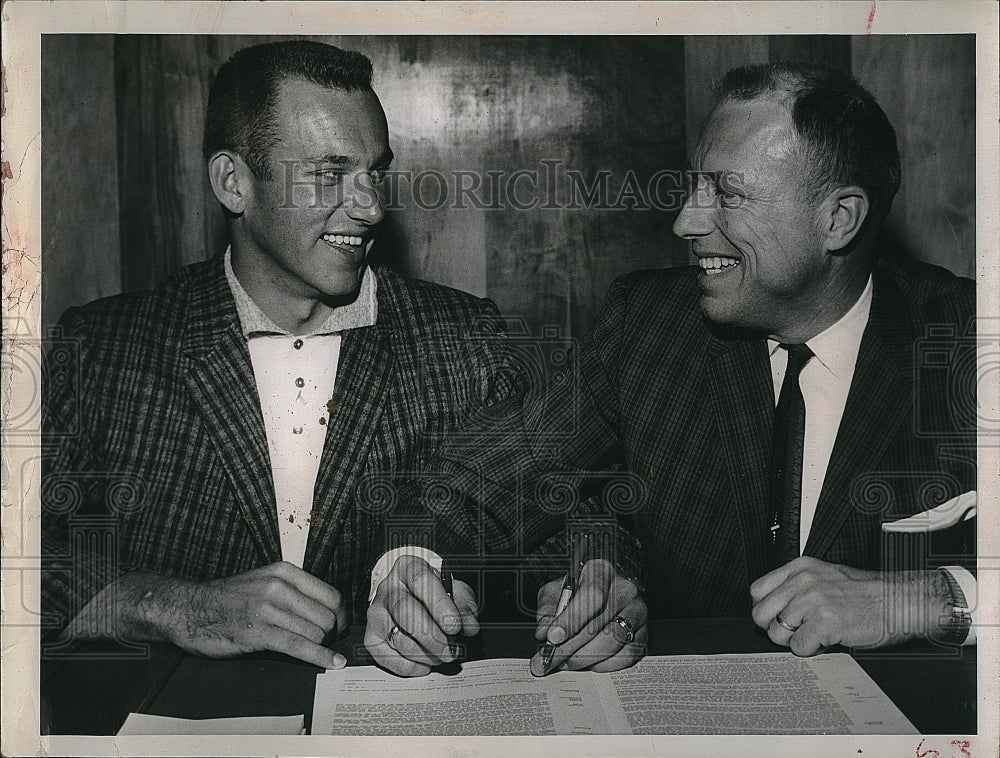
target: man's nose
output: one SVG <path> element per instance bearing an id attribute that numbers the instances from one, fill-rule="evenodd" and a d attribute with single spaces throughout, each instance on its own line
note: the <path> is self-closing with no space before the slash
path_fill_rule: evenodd
<path id="1" fill-rule="evenodd" d="M 714 203 L 707 203 L 696 188 L 686 199 L 673 226 L 673 232 L 678 236 L 689 240 L 710 234 L 714 227 Z"/>
<path id="2" fill-rule="evenodd" d="M 367 225 L 374 225 L 380 222 L 385 215 L 381 197 L 368 172 L 360 172 L 353 177 L 349 196 L 345 203 L 348 216 L 354 220 Z"/>

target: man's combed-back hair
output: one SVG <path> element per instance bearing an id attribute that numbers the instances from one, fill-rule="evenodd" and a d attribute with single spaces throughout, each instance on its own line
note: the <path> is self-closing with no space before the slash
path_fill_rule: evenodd
<path id="1" fill-rule="evenodd" d="M 868 195 L 870 206 L 866 227 L 877 227 L 888 213 L 900 183 L 901 171 L 895 131 L 876 99 L 847 72 L 830 66 L 796 62 L 777 62 L 736 68 L 728 72 L 716 87 L 718 100 L 746 101 L 774 93 L 789 95 L 794 127 L 807 146 L 807 179 L 817 196 L 837 186 L 860 186 Z"/>
<path id="2" fill-rule="evenodd" d="M 237 52 L 220 68 L 211 87 L 207 108 L 202 150 L 207 161 L 218 150 L 231 150 L 241 156 L 256 177 L 266 180 L 271 179 L 270 152 L 276 142 L 275 108 L 279 83 L 285 79 L 299 77 L 328 88 L 355 90 L 371 88 L 372 68 L 370 60 L 362 54 L 313 41 L 297 40 L 265 44 L 246 48 Z"/>

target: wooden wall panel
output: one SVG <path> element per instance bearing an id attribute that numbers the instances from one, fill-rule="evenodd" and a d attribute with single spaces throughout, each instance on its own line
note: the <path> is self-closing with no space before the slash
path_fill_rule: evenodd
<path id="1" fill-rule="evenodd" d="M 769 56 L 770 61 L 786 60 L 828 64 L 847 70 L 851 69 L 851 37 L 844 35 L 773 35 L 768 38 Z"/>
<path id="2" fill-rule="evenodd" d="M 684 247 L 669 232 L 675 214 L 669 210 L 564 208 L 571 196 L 568 172 L 577 172 L 587 184 L 601 171 L 607 172 L 611 205 L 631 169 L 643 194 L 656 169 L 683 167 L 683 91 L 680 38 L 405 38 L 375 61 L 379 75 L 377 88 L 387 109 L 399 168 L 422 171 L 494 173 L 506 189 L 519 171 L 532 172 L 517 180 L 515 197 L 499 202 L 497 209 L 457 208 L 453 202 L 436 211 L 422 210 L 412 203 L 396 217 L 406 244 L 405 259 L 411 273 L 480 291 L 475 276 L 482 276 L 484 291 L 506 312 L 524 316 L 536 332 L 542 325 L 556 325 L 577 337 L 586 332 L 611 280 L 625 271 L 686 261 Z M 484 176 L 480 200 L 495 199 Z M 555 181 L 555 191 L 547 191 L 547 169 Z M 519 200 L 537 207 L 519 209 Z"/>
<path id="3" fill-rule="evenodd" d="M 41 235 L 43 262 L 42 294 L 42 324 L 54 324 L 66 308 L 121 291 L 119 244 L 116 139 L 113 78 L 113 45 L 111 36 L 83 35 L 43 35 L 41 57 L 41 157 L 42 224 Z"/>
<path id="4" fill-rule="evenodd" d="M 189 36 L 122 35 L 116 38 L 115 61 L 117 103 L 121 241 L 123 286 L 127 290 L 152 288 L 182 265 L 207 258 L 215 225 L 204 211 L 210 190 L 200 150 L 204 108 L 213 67 L 203 37 Z"/>
<path id="5" fill-rule="evenodd" d="M 769 60 L 769 44 L 767 36 L 688 36 L 684 38 L 684 68 L 687 146 L 689 155 L 694 153 L 701 126 L 714 104 L 713 89 L 716 82 L 730 69 L 738 66 L 764 63 Z"/>
<path id="6" fill-rule="evenodd" d="M 975 37 L 970 35 L 856 37 L 853 42 L 853 73 L 875 94 L 896 129 L 902 159 L 903 181 L 883 233 L 884 247 L 890 253 L 943 266 L 962 276 L 975 277 L 976 166 L 975 161 Z"/>

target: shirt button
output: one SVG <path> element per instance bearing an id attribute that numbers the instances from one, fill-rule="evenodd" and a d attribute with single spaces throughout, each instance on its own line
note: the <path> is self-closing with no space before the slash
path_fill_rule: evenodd
<path id="1" fill-rule="evenodd" d="M 295 379 L 295 385 L 300 388 L 304 387 L 304 379 L 300 377 Z"/>
<path id="2" fill-rule="evenodd" d="M 298 426 L 294 426 L 292 430 L 293 434 L 300 435 L 303 431 L 303 427 L 300 425 L 296 425 Z"/>
<path id="3" fill-rule="evenodd" d="M 303 345 L 303 340 L 299 339 L 296 339 L 293 344 L 293 347 L 297 350 L 301 349 Z"/>

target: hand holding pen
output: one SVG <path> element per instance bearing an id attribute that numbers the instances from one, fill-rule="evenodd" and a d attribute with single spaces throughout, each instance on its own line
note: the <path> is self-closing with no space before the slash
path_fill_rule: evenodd
<path id="1" fill-rule="evenodd" d="M 537 616 L 536 640 L 545 643 L 530 661 L 531 673 L 539 677 L 561 669 L 577 670 L 586 669 L 601 672 L 614 671 L 633 665 L 645 654 L 648 632 L 647 623 L 648 611 L 636 581 L 624 575 L 603 557 L 595 557 L 590 540 L 585 536 L 576 543 L 570 570 L 565 580 L 550 582 L 540 589 Z"/>
<path id="2" fill-rule="evenodd" d="M 589 557 L 589 535 L 581 535 L 574 543 L 571 565 L 562 585 L 554 614 L 553 621 L 565 612 L 578 586 L 582 570 Z M 541 671 L 543 675 L 549 672 L 557 645 L 565 639 L 565 631 L 560 627 L 549 626 L 543 646 L 540 651 Z"/>
<path id="3" fill-rule="evenodd" d="M 380 583 L 368 609 L 365 636 L 365 646 L 377 664 L 399 676 L 423 676 L 435 667 L 455 660 L 464 647 L 455 643 L 456 635 L 471 636 L 478 634 L 477 605 L 473 588 L 461 581 L 453 580 L 451 570 L 444 566 L 440 573 L 422 558 L 404 554 L 397 559 L 389 573 Z"/>

